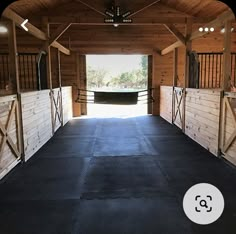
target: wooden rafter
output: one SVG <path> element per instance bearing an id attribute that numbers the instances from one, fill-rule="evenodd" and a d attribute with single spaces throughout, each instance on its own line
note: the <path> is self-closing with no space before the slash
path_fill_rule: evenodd
<path id="1" fill-rule="evenodd" d="M 11 9 L 8 8 L 3 12 L 3 16 L 6 18 L 11 20 L 16 23 L 17 26 L 21 28 L 21 25 L 24 20 L 23 18 L 13 11 Z M 49 39 L 46 34 L 30 23 L 27 23 L 28 32 L 35 37 L 39 39 L 44 41 L 49 40 Z M 70 53 L 70 51 L 66 48 L 56 41 L 55 40 L 52 44 L 53 47 L 58 48 L 61 52 L 66 54 L 67 55 L 71 54 Z"/>
<path id="2" fill-rule="evenodd" d="M 49 24 L 62 24 L 69 21 L 70 22 L 74 25 L 79 25 L 84 26 L 88 25 L 99 26 L 107 25 L 107 23 L 104 23 L 104 19 L 100 17 L 88 17 L 68 16 L 69 17 L 61 16 L 49 16 L 48 18 Z M 171 17 L 165 16 L 157 16 L 152 18 L 146 17 L 147 18 L 141 17 L 137 17 L 133 18 L 132 26 L 143 26 L 153 25 L 174 24 L 185 24 L 186 22 L 186 17 L 182 16 Z M 193 22 L 195 23 L 199 23 L 204 24 L 210 20 L 209 18 L 193 18 Z M 122 24 L 122 23 L 119 25 L 128 25 L 126 24 Z"/>
<path id="3" fill-rule="evenodd" d="M 183 45 L 183 43 L 179 41 L 178 41 L 174 43 L 161 51 L 161 55 L 165 55 L 169 53 L 175 49 Z"/>
<path id="4" fill-rule="evenodd" d="M 172 24 L 164 24 L 167 29 L 183 44 L 184 46 L 186 43 L 186 39 L 182 33 Z"/>
<path id="5" fill-rule="evenodd" d="M 236 18 L 231 10 L 229 10 L 223 13 L 214 20 L 206 24 L 204 27 L 215 27 L 213 28 L 219 27 L 226 21 L 232 20 Z M 167 54 L 172 51 L 176 48 L 177 48 L 183 45 L 184 44 L 179 41 L 178 41 L 174 43 L 161 51 L 162 56 L 163 55 Z M 199 32 L 199 30 L 197 30 L 191 34 L 189 38 L 189 39 L 187 37 L 187 40 L 191 40 L 197 39 L 197 38 L 201 37 L 207 33 L 208 32 Z"/>
<path id="6" fill-rule="evenodd" d="M 62 36 L 71 25 L 71 23 L 64 23 L 66 24 L 61 24 L 56 30 L 50 38 L 49 42 L 49 46 L 50 46 Z"/>

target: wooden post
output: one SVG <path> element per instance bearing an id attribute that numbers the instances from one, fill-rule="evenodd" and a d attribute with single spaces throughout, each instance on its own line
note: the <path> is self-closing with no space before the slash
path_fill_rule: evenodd
<path id="1" fill-rule="evenodd" d="M 231 73 L 231 29 L 232 25 L 231 21 L 227 21 L 226 23 L 225 21 L 225 27 L 224 40 L 223 59 L 223 71 L 221 83 L 221 88 L 225 91 L 230 91 L 231 83 L 230 85 Z"/>
<path id="2" fill-rule="evenodd" d="M 177 82 L 178 78 L 178 48 L 175 48 L 173 52 L 173 86 L 176 87 L 178 86 Z"/>
<path id="3" fill-rule="evenodd" d="M 16 29 L 15 31 L 16 26 L 14 22 L 9 20 L 8 25 L 9 34 L 8 39 L 9 50 L 10 70 L 9 68 L 10 74 L 10 81 L 12 85 L 13 91 L 17 93 L 18 105 L 16 111 L 17 112 L 16 123 L 18 128 L 17 133 L 19 152 L 20 152 L 22 161 L 25 161 L 24 146 L 23 122 L 22 115 L 21 93 L 20 86 L 19 74 L 18 59 L 17 48 L 16 33 Z"/>
<path id="4" fill-rule="evenodd" d="M 54 135 L 55 131 L 54 126 L 55 128 L 54 113 L 54 104 L 53 99 L 54 97 L 52 85 L 52 75 L 51 58 L 51 51 L 49 45 L 49 39 L 48 39 L 44 45 L 46 45 L 45 48 L 47 55 L 47 64 L 48 84 L 50 91 L 51 108 L 51 112 L 52 130 L 52 135 Z M 48 38 L 51 38 L 50 37 L 50 30 L 49 26 L 48 19 L 47 17 L 43 17 L 42 20 L 42 26 L 43 30 Z"/>
<path id="5" fill-rule="evenodd" d="M 188 88 L 189 86 L 189 56 L 189 52 L 191 52 L 192 48 L 192 40 L 191 42 L 190 38 L 192 31 L 192 21 L 189 19 L 188 18 L 186 25 L 186 46 L 185 63 L 185 75 L 184 88 Z"/>
<path id="6" fill-rule="evenodd" d="M 152 106 L 151 98 L 152 94 L 152 80 L 153 76 L 152 78 L 153 68 L 153 57 L 154 56 L 150 55 L 148 57 L 148 78 L 147 76 L 148 80 L 148 101 L 150 101 L 150 103 L 148 103 L 148 107 L 147 108 L 148 114 L 152 114 L 153 113 Z"/>
<path id="7" fill-rule="evenodd" d="M 79 55 L 79 72 L 80 86 L 79 86 L 81 89 L 86 90 L 87 88 L 87 82 L 86 65 L 86 56 L 84 55 Z M 81 115 L 87 115 L 87 105 L 86 101 L 87 99 L 88 98 L 84 97 L 85 101 L 85 103 L 83 103 L 79 106 L 81 106 Z M 86 94 L 86 91 L 84 91 L 81 93 Z"/>
<path id="8" fill-rule="evenodd" d="M 7 26 L 8 24 L 8 38 L 9 56 L 9 78 L 8 89 L 12 91 L 13 93 L 17 93 L 20 92 L 19 75 L 18 62 L 17 51 L 16 38 L 15 23 L 12 21 L 8 21 Z"/>
<path id="9" fill-rule="evenodd" d="M 221 157 L 224 150 L 223 149 L 224 142 L 225 126 L 225 120 L 226 116 L 225 109 L 226 108 L 225 101 L 224 92 L 226 91 L 230 91 L 231 83 L 230 85 L 231 73 L 231 29 L 232 25 L 231 21 L 226 21 L 225 24 L 224 42 L 223 53 L 223 71 L 221 77 L 221 87 L 222 91 L 221 96 L 221 101 L 220 114 L 221 112 L 220 119 L 220 126 L 218 143 L 219 147 L 218 152 L 218 157 Z"/>
<path id="10" fill-rule="evenodd" d="M 185 117 L 186 99 L 186 88 L 190 87 L 189 86 L 189 52 L 191 52 L 192 48 L 192 42 L 190 39 L 192 32 L 192 21 L 191 19 L 187 19 L 186 26 L 186 42 L 185 59 L 185 72 L 183 92 L 183 98 L 182 118 L 182 130 L 185 134 Z"/>
<path id="11" fill-rule="evenodd" d="M 158 116 L 160 115 L 160 94 L 161 76 L 160 71 L 158 68 L 158 66 L 162 66 L 159 64 L 161 64 L 162 56 L 156 52 L 154 50 L 152 55 L 153 59 L 152 64 L 153 69 L 152 76 L 153 95 L 153 97 L 155 101 L 152 106 L 153 115 Z"/>
<path id="12" fill-rule="evenodd" d="M 58 66 L 58 80 L 60 92 L 60 110 L 61 114 L 60 112 L 61 116 L 61 126 L 63 126 L 63 99 L 62 86 L 61 71 L 61 60 L 60 55 L 60 51 L 58 48 L 57 52 Z"/>

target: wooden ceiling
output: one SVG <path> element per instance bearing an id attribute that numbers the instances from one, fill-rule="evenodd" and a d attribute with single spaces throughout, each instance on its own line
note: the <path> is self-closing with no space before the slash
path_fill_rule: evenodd
<path id="1" fill-rule="evenodd" d="M 57 13 L 58 16 L 66 15 L 78 12 L 80 9 L 84 9 L 84 5 L 79 2 L 79 0 L 19 0 L 11 5 L 11 9 L 15 11 L 19 14 L 25 17 L 36 15 L 49 15 Z M 160 2 L 147 9 L 143 12 L 148 16 L 150 11 L 154 6 L 156 7 L 164 5 L 170 9 L 174 10 L 180 14 L 186 14 L 190 16 L 208 18 L 212 18 L 216 17 L 221 13 L 229 8 L 223 3 L 219 1 L 215 0 L 160 0 Z M 126 0 L 116 0 L 116 5 L 120 5 L 122 9 L 131 10 L 129 11 L 134 12 L 154 2 L 154 0 L 138 0 L 134 1 Z M 82 0 L 102 12 L 111 6 L 112 0 Z"/>
<path id="2" fill-rule="evenodd" d="M 73 23 L 70 27 L 58 40 L 62 45 L 72 50 L 78 51 L 82 53 L 135 53 L 150 53 L 154 50 L 159 51 L 169 46 L 177 40 L 167 29 L 163 24 L 174 24 L 177 29 L 184 35 L 186 22 L 187 18 L 191 18 L 196 25 L 203 24 L 210 21 L 229 9 L 224 3 L 214 0 L 161 0 L 152 5 L 156 0 L 137 0 L 133 1 L 127 0 L 116 0 L 115 4 L 120 6 L 121 10 L 135 12 L 139 12 L 132 17 L 134 23 L 116 28 L 111 25 L 104 24 L 104 13 L 106 9 L 111 7 L 113 0 L 18 0 L 9 7 L 24 18 L 28 18 L 34 25 L 40 28 L 41 24 L 41 17 L 45 16 L 49 19 L 51 33 L 55 32 L 61 23 Z M 21 43 L 25 41 L 23 36 L 19 33 L 18 37 Z"/>

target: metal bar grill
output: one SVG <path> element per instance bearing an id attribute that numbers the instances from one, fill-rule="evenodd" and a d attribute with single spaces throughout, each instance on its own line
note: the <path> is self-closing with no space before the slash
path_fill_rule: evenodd
<path id="1" fill-rule="evenodd" d="M 35 90 L 35 89 L 37 86 L 37 54 L 35 53 L 20 53 L 18 54 L 19 68 L 19 72 L 20 80 L 21 90 Z"/>

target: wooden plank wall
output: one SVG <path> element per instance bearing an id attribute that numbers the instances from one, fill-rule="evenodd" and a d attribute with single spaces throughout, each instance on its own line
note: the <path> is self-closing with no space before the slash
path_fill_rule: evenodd
<path id="1" fill-rule="evenodd" d="M 62 86 L 72 86 L 73 114 L 74 117 L 77 117 L 81 115 L 81 111 L 80 104 L 75 102 L 78 96 L 79 80 L 79 75 L 78 58 L 78 54 L 76 53 L 71 53 L 70 57 L 63 54 L 61 54 L 61 66 L 62 82 Z"/>
<path id="2" fill-rule="evenodd" d="M 220 114 L 221 90 L 199 89 L 186 89 L 186 104 L 185 131 L 186 135 L 187 135 L 215 155 L 219 154 L 218 153 L 219 145 L 219 136 Z"/>
<path id="3" fill-rule="evenodd" d="M 58 58 L 58 53 L 57 49 L 56 49 L 52 47 L 50 47 L 51 53 L 51 58 L 52 74 L 52 87 L 54 88 L 58 88 L 60 86 L 59 83 L 59 75 Z"/>
<path id="4" fill-rule="evenodd" d="M 43 91 L 39 91 L 26 93 L 22 94 L 22 108 L 23 122 L 23 126 L 25 153 L 25 159 L 27 160 L 33 156 L 52 136 L 51 108 L 51 104 L 49 95 L 50 91 L 48 89 Z"/>
<path id="5" fill-rule="evenodd" d="M 171 86 L 161 86 L 160 89 L 160 116 L 169 122 L 172 123 L 172 107 L 173 91 L 173 87 Z"/>
<path id="6" fill-rule="evenodd" d="M 166 56 L 162 56 L 157 53 L 153 53 L 153 89 L 154 87 L 153 96 L 155 100 L 153 104 L 153 115 L 159 115 L 160 113 L 160 86 L 167 86 L 172 85 L 173 77 L 173 53 L 167 54 Z"/>
<path id="7" fill-rule="evenodd" d="M 71 86 L 69 87 L 63 87 L 62 90 L 62 96 L 63 112 L 63 125 L 65 125 L 72 117 L 72 88 Z"/>
<path id="8" fill-rule="evenodd" d="M 4 177 L 7 173 L 19 163 L 19 161 L 15 156 L 13 152 L 10 148 L 8 144 L 5 144 L 4 148 L 1 148 L 2 146 L 0 145 L 0 151 L 4 151 L 1 159 L 0 160 L 0 179 Z M 7 123 L 9 120 L 10 113 L 12 108 L 12 103 L 17 99 L 16 95 L 12 95 L 10 96 L 0 97 L 0 121 L 1 125 L 5 128 L 7 128 Z M 17 109 L 15 109 L 13 114 L 12 123 L 9 127 L 8 135 L 12 140 L 14 144 L 18 144 L 17 135 L 17 124 L 16 113 Z M 1 133 L 0 136 L 0 141 L 2 144 L 3 137 Z"/>

